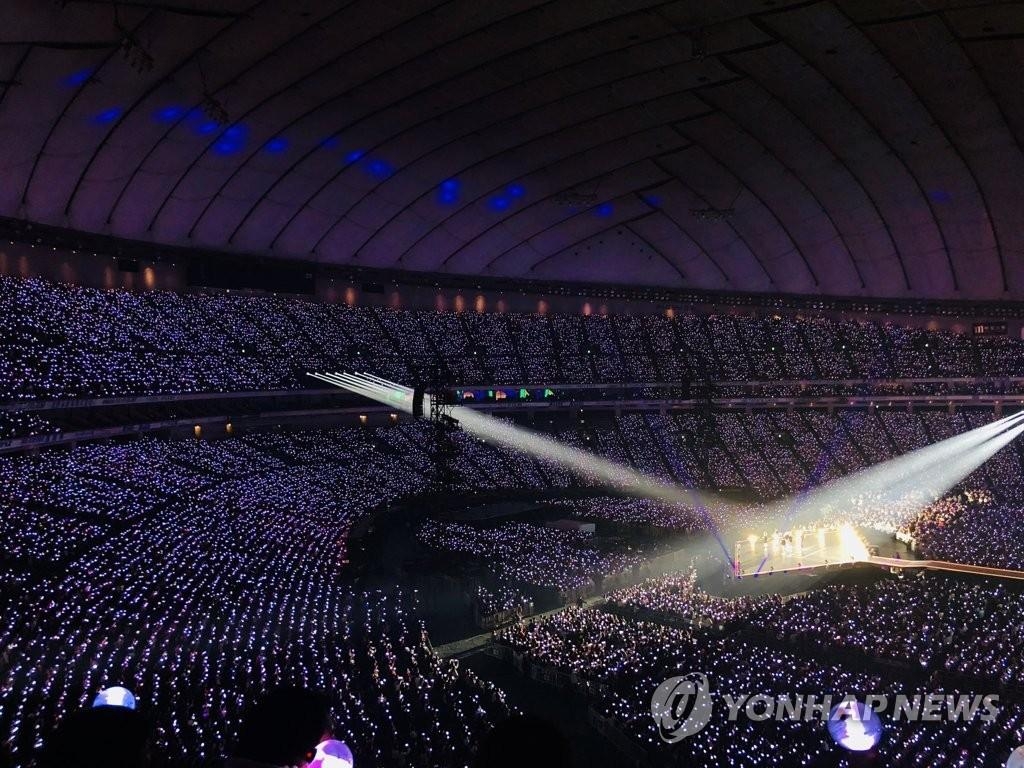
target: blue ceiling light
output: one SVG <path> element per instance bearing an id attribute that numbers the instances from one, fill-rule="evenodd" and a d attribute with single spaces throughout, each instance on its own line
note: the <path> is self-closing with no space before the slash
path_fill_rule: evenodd
<path id="1" fill-rule="evenodd" d="M 659 207 L 662 201 L 659 195 L 647 194 L 649 195 L 642 195 L 642 200 L 652 207 Z"/>
<path id="2" fill-rule="evenodd" d="M 508 198 L 502 195 L 493 196 L 489 201 L 489 207 L 494 211 L 500 212 L 508 209 L 510 205 L 510 202 Z"/>
<path id="3" fill-rule="evenodd" d="M 518 183 L 513 183 L 507 186 L 506 192 L 509 197 L 514 199 L 523 197 L 525 191 L 522 185 Z"/>
<path id="4" fill-rule="evenodd" d="M 221 155 L 228 155 L 235 154 L 243 148 L 247 139 L 248 128 L 243 124 L 235 124 L 227 128 L 216 141 L 213 146 L 214 152 Z"/>
<path id="5" fill-rule="evenodd" d="M 325 138 L 321 140 L 320 145 L 322 148 L 331 150 L 340 147 L 340 140 L 337 135 L 333 135 Z"/>
<path id="6" fill-rule="evenodd" d="M 288 147 L 288 141 L 283 137 L 277 136 L 268 140 L 264 146 L 264 148 L 267 152 L 275 154 L 284 152 Z"/>
<path id="7" fill-rule="evenodd" d="M 393 171 L 392 167 L 387 162 L 380 159 L 374 159 L 368 163 L 367 168 L 368 173 L 375 178 L 380 179 L 384 179 L 390 176 Z"/>
<path id="8" fill-rule="evenodd" d="M 108 124 L 116 120 L 120 115 L 122 110 L 117 105 L 106 109 L 93 116 L 93 122 L 100 124 Z"/>
<path id="9" fill-rule="evenodd" d="M 198 122 L 195 128 L 196 133 L 200 135 L 208 135 L 214 133 L 219 127 L 217 122 L 210 120 Z"/>
<path id="10" fill-rule="evenodd" d="M 61 80 L 62 84 L 68 87 L 79 87 L 89 81 L 93 74 L 92 68 L 85 68 L 69 74 Z"/>
<path id="11" fill-rule="evenodd" d="M 185 115 L 185 109 L 178 105 L 169 105 L 155 111 L 153 117 L 157 122 L 168 123 L 172 123 L 181 118 Z"/>
<path id="12" fill-rule="evenodd" d="M 346 154 L 345 159 L 347 163 L 354 163 L 361 159 L 366 153 L 362 150 L 353 150 Z"/>
<path id="13" fill-rule="evenodd" d="M 459 196 L 460 184 L 457 179 L 448 179 L 439 184 L 438 195 L 438 201 L 442 204 L 448 205 L 453 204 L 458 201 Z"/>
<path id="14" fill-rule="evenodd" d="M 240 143 L 230 141 L 222 138 L 213 144 L 213 151 L 217 154 L 226 156 L 235 154 L 240 151 L 242 147 Z"/>
<path id="15" fill-rule="evenodd" d="M 608 202 L 604 202 L 594 208 L 594 215 L 600 218 L 608 218 L 613 214 L 614 210 L 612 203 Z"/>

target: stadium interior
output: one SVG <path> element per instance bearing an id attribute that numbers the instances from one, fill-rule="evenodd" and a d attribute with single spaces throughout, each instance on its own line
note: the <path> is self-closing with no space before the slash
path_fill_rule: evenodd
<path id="1" fill-rule="evenodd" d="M 994 0 L 392 0 L 0 0 L 0 768 L 712 768 L 1024 768 L 1024 419 L 1024 3 Z"/>

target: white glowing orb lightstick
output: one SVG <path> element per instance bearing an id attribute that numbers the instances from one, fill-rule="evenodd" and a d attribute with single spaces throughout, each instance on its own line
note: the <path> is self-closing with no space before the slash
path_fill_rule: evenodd
<path id="1" fill-rule="evenodd" d="M 133 710 L 136 708 L 136 696 L 128 689 L 121 686 L 114 686 L 101 690 L 92 703 L 92 707 L 112 706 L 125 708 Z"/>

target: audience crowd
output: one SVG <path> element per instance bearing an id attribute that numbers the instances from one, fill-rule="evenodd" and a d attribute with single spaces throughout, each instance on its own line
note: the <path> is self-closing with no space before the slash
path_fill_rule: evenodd
<path id="1" fill-rule="evenodd" d="M 297 388 L 309 386 L 305 371 L 359 369 L 402 381 L 442 365 L 461 384 L 525 384 L 678 381 L 696 379 L 723 382 L 765 382 L 763 394 L 794 394 L 799 391 L 772 381 L 1024 376 L 1024 342 L 1006 337 L 978 337 L 867 322 L 771 317 L 663 315 L 596 316 L 417 311 L 351 307 L 286 297 L 98 290 L 32 279 L 0 278 L 0 400 Z"/>
<path id="2" fill-rule="evenodd" d="M 773 595 L 760 595 L 748 597 L 726 598 L 711 595 L 698 586 L 696 569 L 691 569 L 684 573 L 675 573 L 646 580 L 638 584 L 615 591 L 607 595 L 607 605 L 622 612 L 656 617 L 660 620 L 684 619 L 695 626 L 707 627 L 716 626 L 722 628 L 732 625 L 763 604 L 776 602 L 778 598 Z"/>
<path id="3" fill-rule="evenodd" d="M 588 695 L 598 727 L 625 735 L 637 749 L 630 755 L 648 765 L 679 766 L 730 766 L 737 768 L 806 765 L 856 765 L 854 756 L 844 752 L 825 735 L 822 722 L 782 718 L 754 721 L 743 716 L 730 722 L 726 698 L 764 694 L 776 700 L 797 694 L 833 697 L 837 703 L 844 695 L 944 693 L 960 693 L 962 688 L 907 682 L 882 673 L 856 671 L 841 663 L 817 661 L 737 636 L 714 637 L 695 629 L 676 628 L 592 609 L 569 608 L 552 617 L 524 622 L 496 633 L 496 651 L 534 679 L 577 689 Z M 879 764 L 898 768 L 927 765 L 960 766 L 1001 765 L 1024 733 L 1024 706 L 1003 703 L 991 723 L 976 718 L 966 722 L 910 722 L 894 719 L 891 710 L 881 714 L 885 736 L 877 748 Z M 670 747 L 663 744 L 651 714 L 651 695 L 664 680 L 688 672 L 702 672 L 709 680 L 714 710 L 705 729 Z"/>
<path id="4" fill-rule="evenodd" d="M 486 564 L 490 572 L 509 582 L 555 589 L 564 592 L 594 589 L 605 578 L 640 568 L 641 554 L 619 548 L 602 548 L 586 530 L 562 529 L 519 522 L 512 522 L 486 527 L 450 521 L 428 520 L 419 529 L 418 536 L 421 542 L 435 549 L 469 556 Z"/>
<path id="5" fill-rule="evenodd" d="M 243 710 L 259 693 L 284 684 L 328 692 L 333 733 L 351 746 L 358 765 L 467 766 L 479 739 L 513 711 L 502 690 L 433 652 L 410 590 L 369 589 L 352 581 L 349 565 L 353 529 L 375 511 L 428 490 L 434 469 L 427 424 L 394 427 L 263 432 L 215 442 L 144 438 L 0 457 L 0 592 L 5 609 L 0 631 L 0 743 L 17 766 L 33 765 L 54 726 L 110 685 L 128 686 L 153 724 L 155 749 L 186 764 L 214 763 L 239 735 Z M 1 401 L 304 388 L 307 370 L 360 369 L 405 382 L 441 366 L 463 385 L 716 380 L 721 394 L 864 393 L 862 384 L 824 385 L 823 380 L 1024 375 L 1024 342 L 853 321 L 680 315 L 587 316 L 429 312 L 353 307 L 282 297 L 105 291 L 2 277 L 0 281 L 0 397 Z M 1010 587 L 931 576 L 826 586 L 793 596 L 715 597 L 702 589 L 692 569 L 621 586 L 644 574 L 645 555 L 623 538 L 521 522 L 480 525 L 429 519 L 416 530 L 423 546 L 485 565 L 492 577 L 471 595 L 481 615 L 528 613 L 533 590 L 555 590 L 566 599 L 612 588 L 604 610 L 569 607 L 547 618 L 518 621 L 497 633 L 494 647 L 519 668 L 586 693 L 596 722 L 628 738 L 653 765 L 790 766 L 833 750 L 818 724 L 718 720 L 674 750 L 663 749 L 648 707 L 659 682 L 686 669 L 707 672 L 719 700 L 724 693 L 856 693 L 905 690 L 1016 690 L 1024 670 L 1024 596 Z M 985 423 L 994 417 L 980 411 L 882 409 L 866 411 L 717 411 L 638 413 L 551 427 L 552 436 L 670 483 L 772 499 L 790 495 Z M 846 503 L 813 511 L 813 523 L 850 522 L 898 536 L 928 558 L 1024 569 L 1024 474 L 1019 447 L 1009 446 L 949 494 L 858 494 Z M 1010 700 L 992 723 L 907 724 L 888 717 L 878 760 L 890 766 L 993 764 L 1024 740 L 1024 710 Z M 556 502 L 597 525 L 695 535 L 726 526 L 770 534 L 778 515 L 760 502 L 708 509 L 640 499 L 597 497 Z M 596 480 L 457 433 L 455 490 L 586 488 Z M 0 440 L 54 432 L 42 411 L 0 412 Z M 872 393 L 949 393 L 950 384 L 880 384 Z M 882 662 L 913 673 L 909 684 L 886 674 Z"/>
<path id="6" fill-rule="evenodd" d="M 510 711 L 502 692 L 463 669 L 434 655 L 416 613 L 414 593 L 364 592 L 346 577 L 346 540 L 353 523 L 383 502 L 422 491 L 427 479 L 378 445 L 374 429 L 252 435 L 220 442 L 139 440 L 124 444 L 98 444 L 37 455 L 0 458 L 0 497 L 5 554 L 0 565 L 0 590 L 7 596 L 0 638 L 0 737 L 17 765 L 28 765 L 57 721 L 85 705 L 104 687 L 121 684 L 134 691 L 154 726 L 156 750 L 186 763 L 202 764 L 221 755 L 234 738 L 244 706 L 263 690 L 282 684 L 321 689 L 332 695 L 334 729 L 365 765 L 466 765 L 477 739 Z"/>
<path id="7" fill-rule="evenodd" d="M 524 614 L 532 613 L 533 601 L 530 596 L 508 583 L 500 583 L 496 586 L 491 588 L 478 584 L 473 594 L 473 601 L 480 616 L 492 616 L 509 612 Z"/>
<path id="8" fill-rule="evenodd" d="M 945 497 L 930 505 L 900 527 L 899 532 L 909 540 L 921 556 L 931 559 L 958 562 L 1019 570 L 1024 569 L 1024 521 L 1021 516 L 1021 504 L 996 503 L 990 494 L 983 493 L 964 494 Z"/>

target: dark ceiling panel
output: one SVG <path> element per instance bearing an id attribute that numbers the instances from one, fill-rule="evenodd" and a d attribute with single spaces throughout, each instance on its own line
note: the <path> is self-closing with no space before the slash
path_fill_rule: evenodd
<path id="1" fill-rule="evenodd" d="M 180 0 L 173 4 L 54 3 L 9 0 L 0 38 L 0 215 L 131 239 L 347 265 L 569 281 L 580 279 L 664 286 L 884 297 L 1024 299 L 1024 208 L 1018 180 L 1024 175 L 1024 10 L 1018 3 L 944 0 L 723 0 L 711 4 L 670 0 L 518 0 L 502 3 L 460 0 L 375 3 L 368 0 Z"/>

